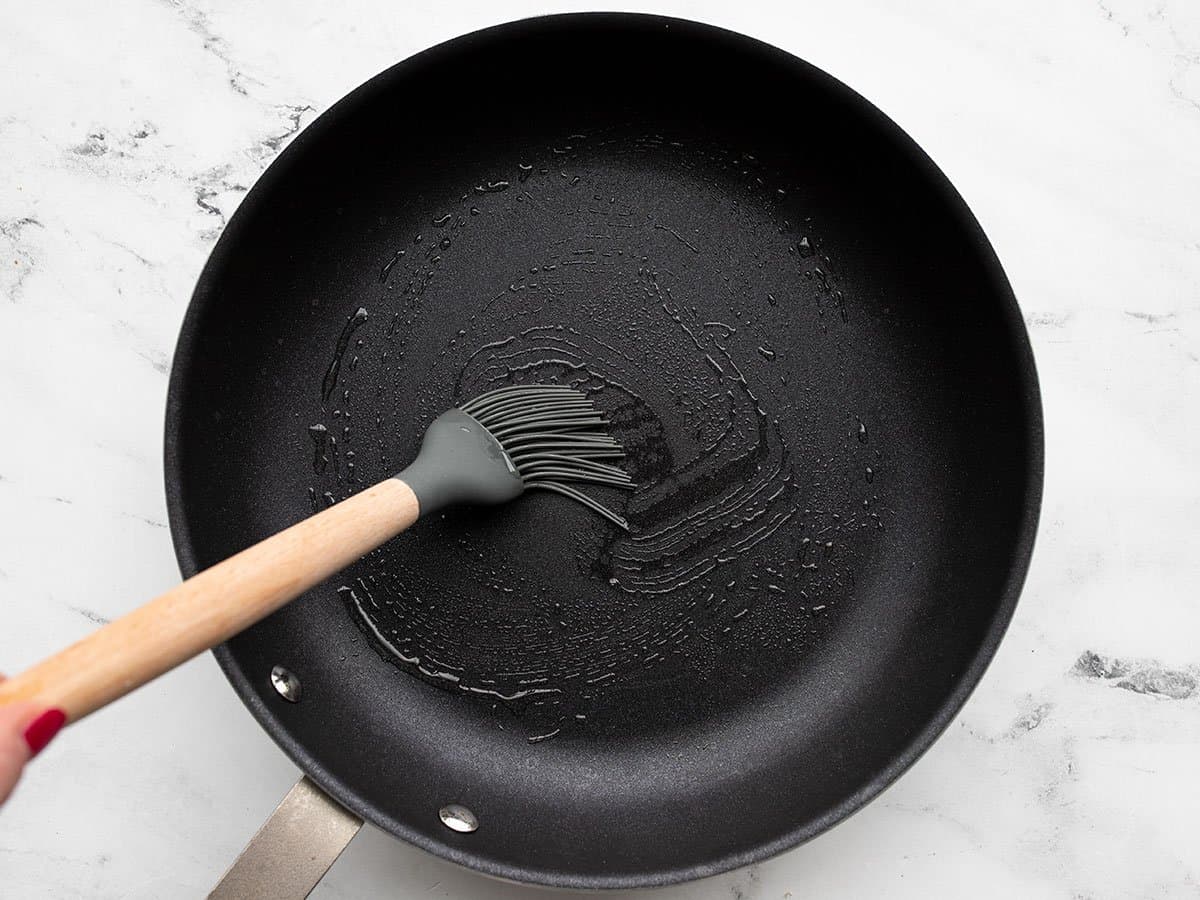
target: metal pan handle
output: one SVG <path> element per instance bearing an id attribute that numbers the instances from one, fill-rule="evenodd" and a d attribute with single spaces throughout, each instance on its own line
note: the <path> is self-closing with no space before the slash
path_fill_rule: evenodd
<path id="1" fill-rule="evenodd" d="M 308 896 L 362 826 L 362 820 L 334 801 L 306 777 L 302 777 L 289 792 L 244 849 L 210 894 L 208 900 L 302 900 Z"/>

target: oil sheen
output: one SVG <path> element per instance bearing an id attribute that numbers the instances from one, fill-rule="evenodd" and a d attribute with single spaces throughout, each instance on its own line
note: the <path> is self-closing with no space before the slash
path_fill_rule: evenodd
<path id="1" fill-rule="evenodd" d="M 768 696 L 773 685 L 798 673 L 853 596 L 855 559 L 870 548 L 869 532 L 886 527 L 886 458 L 866 404 L 834 403 L 812 392 L 817 367 L 827 375 L 853 364 L 838 333 L 855 313 L 854 296 L 816 223 L 753 153 L 650 133 L 614 165 L 600 135 L 573 134 L 547 146 L 540 158 L 514 160 L 510 171 L 483 172 L 396 236 L 369 279 L 377 294 L 347 303 L 345 326 L 329 337 L 330 357 L 313 382 L 321 420 L 304 423 L 298 464 L 311 472 L 309 498 L 315 509 L 404 467 L 430 419 L 458 402 L 503 384 L 560 383 L 583 390 L 608 414 L 639 488 L 630 495 L 595 491 L 632 522 L 626 534 L 573 503 L 529 493 L 501 509 L 448 510 L 381 548 L 349 571 L 337 594 L 381 655 L 431 685 L 489 705 L 499 728 L 520 729 L 532 743 L 584 733 L 619 735 L 682 727 L 731 704 Z M 708 212 L 747 230 L 754 252 L 711 243 L 703 223 L 674 209 L 663 186 L 674 184 Z M 493 253 L 497 230 L 511 237 L 502 256 Z"/>

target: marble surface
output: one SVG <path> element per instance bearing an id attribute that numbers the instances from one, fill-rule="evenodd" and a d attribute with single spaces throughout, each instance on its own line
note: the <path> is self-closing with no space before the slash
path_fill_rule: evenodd
<path id="1" fill-rule="evenodd" d="M 1097 0 L 852 3 L 656 3 L 644 8 L 713 22 L 774 42 L 845 80 L 899 122 L 949 174 L 990 235 L 1022 302 L 1040 368 L 1047 424 L 1047 483 L 1041 533 L 1024 598 L 994 665 L 951 730 L 911 771 L 866 810 L 808 845 L 762 865 L 660 893 L 661 898 L 914 897 L 1180 897 L 1200 895 L 1200 540 L 1200 226 L 1200 6 L 1191 0 Z M 101 4 L 0 0 L 0 408 L 0 668 L 13 672 L 176 581 L 161 484 L 161 425 L 171 350 L 194 280 L 223 224 L 260 172 L 295 132 L 352 87 L 404 56 L 470 29 L 575 4 L 344 1 L 255 3 L 130 0 Z M 298 774 L 243 709 L 207 656 L 71 730 L 46 752 L 0 817 L 0 897 L 179 897 L 203 895 Z M 538 898 L 553 894 L 489 882 L 367 829 L 332 870 L 316 897 Z"/>

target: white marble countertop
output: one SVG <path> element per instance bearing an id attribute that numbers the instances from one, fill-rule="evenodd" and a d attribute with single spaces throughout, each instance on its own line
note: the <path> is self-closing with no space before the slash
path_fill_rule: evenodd
<path id="1" fill-rule="evenodd" d="M 1040 367 L 1047 425 L 1046 500 L 1031 575 L 1009 634 L 982 684 L 949 732 L 908 774 L 867 809 L 808 845 L 762 865 L 658 894 L 662 897 L 1159 897 L 1200 895 L 1200 418 L 1200 6 L 1192 0 L 1086 0 L 896 4 L 856 1 L 773 5 L 658 2 L 643 8 L 712 22 L 771 41 L 831 72 L 881 107 L 920 143 L 959 188 L 991 237 L 1021 301 Z M 0 388 L 5 433 L 0 445 L 0 668 L 13 673 L 176 581 L 161 482 L 162 417 L 171 350 L 194 281 L 222 225 L 259 173 L 295 131 L 365 78 L 424 47 L 477 27 L 576 4 L 424 2 L 257 3 L 126 0 L 109 4 L 6 3 L 0 6 Z M 48 749 L 0 817 L 0 897 L 186 897 L 205 893 L 298 774 L 246 712 L 208 655 L 69 731 Z M 551 894 L 486 881 L 367 828 L 332 870 L 315 896 L 545 897 Z"/>

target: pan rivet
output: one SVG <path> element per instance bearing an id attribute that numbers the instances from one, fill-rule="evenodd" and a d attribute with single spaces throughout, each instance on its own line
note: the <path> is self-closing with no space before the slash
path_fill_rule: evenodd
<path id="1" fill-rule="evenodd" d="M 439 811 L 439 816 L 443 824 L 452 830 L 462 833 L 471 833 L 478 829 L 479 821 L 475 814 L 468 808 L 460 804 L 454 803 L 442 807 Z"/>
<path id="2" fill-rule="evenodd" d="M 301 698 L 301 684 L 298 678 L 291 672 L 282 666 L 275 665 L 270 674 L 272 684 L 279 695 L 288 702 L 297 703 Z"/>

